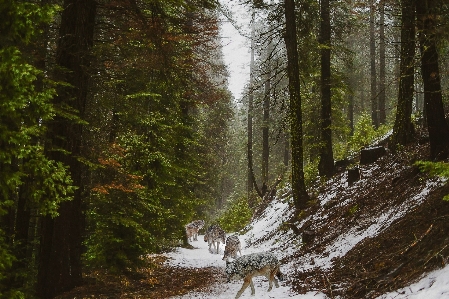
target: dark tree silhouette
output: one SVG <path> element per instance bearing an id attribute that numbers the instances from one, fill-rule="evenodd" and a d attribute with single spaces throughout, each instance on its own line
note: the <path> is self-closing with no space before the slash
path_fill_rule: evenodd
<path id="1" fill-rule="evenodd" d="M 375 40 L 375 7 L 374 0 L 371 0 L 370 5 L 370 64 L 370 72 L 371 94 L 371 106 L 372 124 L 377 128 L 379 124 L 378 113 L 378 104 L 377 91 L 376 58 L 376 54 L 375 47 L 376 49 Z"/>
<path id="2" fill-rule="evenodd" d="M 379 125 L 385 124 L 386 120 L 386 65 L 385 67 L 386 60 L 385 37 L 385 0 L 381 0 L 379 4 L 380 6 L 379 11 L 380 15 L 379 42 L 379 80 L 378 103 L 378 119 Z"/>
<path id="3" fill-rule="evenodd" d="M 436 45 L 436 34 L 438 1 L 434 0 L 423 0 L 416 1 L 417 21 L 417 27 L 419 31 L 419 40 L 421 56 L 421 70 L 424 87 L 425 112 L 427 115 L 427 125 L 430 141 L 430 158 L 433 160 L 442 160 L 447 157 L 449 150 L 449 128 L 445 119 L 442 98 L 438 58 L 438 53 Z"/>
<path id="4" fill-rule="evenodd" d="M 42 232 L 39 256 L 37 291 L 38 296 L 45 298 L 51 298 L 60 293 L 82 284 L 81 252 L 82 244 L 82 237 L 84 225 L 81 198 L 83 189 L 79 188 L 75 192 L 73 201 L 62 203 L 58 211 L 60 216 L 53 218 L 47 215 L 42 222 Z M 92 0 L 65 0 L 61 20 L 58 45 L 56 53 L 56 62 L 58 66 L 57 78 L 66 82 L 71 85 L 61 87 L 55 100 L 55 105 L 63 109 L 70 106 L 72 111 L 76 111 L 78 117 L 82 120 L 87 98 L 89 76 L 88 71 L 91 58 L 89 53 L 92 46 L 96 11 L 96 2 Z M 69 166 L 74 185 L 80 187 L 81 183 L 83 167 L 78 158 L 81 154 L 82 144 L 83 126 L 81 122 L 62 116 L 56 116 L 49 125 L 47 149 L 50 157 Z"/>
<path id="5" fill-rule="evenodd" d="M 305 208 L 309 197 L 306 190 L 304 178 L 303 161 L 302 113 L 301 106 L 299 71 L 297 43 L 296 27 L 295 4 L 294 0 L 285 0 L 284 3 L 286 26 L 285 37 L 284 36 L 287 53 L 287 70 L 289 82 L 290 108 L 291 136 L 292 166 L 292 190 L 294 203 L 297 210 L 301 210 Z"/>
<path id="6" fill-rule="evenodd" d="M 321 0 L 320 5 L 321 27 L 320 31 L 321 55 L 321 135 L 320 158 L 318 169 L 321 176 L 331 177 L 334 172 L 334 162 L 332 142 L 331 115 L 332 110 L 331 101 L 331 39 L 330 5 L 329 0 L 328 0 Z"/>
<path id="7" fill-rule="evenodd" d="M 405 145 L 410 142 L 413 136 L 414 130 L 411 120 L 412 107 L 414 87 L 414 67 L 415 45 L 415 0 L 402 0 L 401 3 L 402 16 L 401 35 L 401 44 L 400 77 L 397 110 L 390 147 L 393 151 L 397 150 L 397 145 Z"/>

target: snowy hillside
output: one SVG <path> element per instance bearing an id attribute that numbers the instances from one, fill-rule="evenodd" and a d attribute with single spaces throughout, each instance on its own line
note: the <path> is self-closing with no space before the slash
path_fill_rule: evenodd
<path id="1" fill-rule="evenodd" d="M 281 270 L 288 277 L 287 281 L 281 283 L 281 287 L 267 293 L 268 283 L 264 278 L 256 279 L 256 298 L 358 298 L 377 298 L 381 299 L 398 298 L 449 298 L 449 266 L 434 270 L 414 269 L 412 275 L 400 273 L 407 262 L 397 265 L 392 262 L 396 259 L 403 259 L 408 253 L 413 260 L 412 251 L 426 241 L 426 237 L 435 232 L 437 224 L 434 219 L 430 227 L 424 222 L 419 233 L 413 231 L 407 232 L 407 227 L 414 229 L 409 225 L 399 233 L 391 233 L 392 228 L 399 225 L 414 213 L 424 213 L 419 211 L 433 194 L 437 203 L 441 203 L 446 210 L 448 204 L 442 203 L 438 192 L 448 192 L 444 188 L 445 182 L 440 179 L 427 177 L 405 163 L 386 157 L 377 163 L 361 168 L 362 179 L 351 186 L 347 186 L 345 173 L 339 174 L 320 188 L 319 193 L 306 213 L 296 218 L 292 213 L 291 200 L 288 187 L 278 191 L 278 197 L 271 202 L 260 217 L 252 222 L 247 232 L 239 236 L 244 248 L 243 254 L 264 251 L 270 251 L 276 254 L 282 263 Z M 196 249 L 180 249 L 170 255 L 169 264 L 184 267 L 217 267 L 224 270 L 225 262 L 221 260 L 224 246 L 221 247 L 220 255 L 209 253 L 201 235 L 198 241 L 190 242 Z M 242 284 L 242 280 L 226 283 L 224 271 L 221 282 L 211 287 L 210 292 L 190 294 L 175 298 L 212 298 L 233 298 Z M 396 291 L 389 293 L 379 288 L 362 295 L 359 289 L 364 287 L 362 277 L 368 277 L 367 283 L 376 280 L 369 267 L 379 272 L 376 277 L 383 277 L 375 283 L 391 287 L 397 284 L 396 280 L 404 280 L 405 285 Z M 448 257 L 447 245 L 441 246 L 437 248 L 425 247 L 431 254 L 427 257 L 426 268 L 431 264 L 442 264 L 434 252 L 439 253 L 445 263 Z M 311 231 L 314 239 L 305 244 L 292 230 L 293 225 L 296 232 Z M 251 298 L 249 287 L 240 298 Z M 376 251 L 377 246 L 378 258 L 365 253 Z M 394 242 L 384 248 L 381 247 L 382 242 Z M 397 252 L 387 252 L 390 247 Z M 411 281 L 407 282 L 402 277 L 408 277 Z"/>

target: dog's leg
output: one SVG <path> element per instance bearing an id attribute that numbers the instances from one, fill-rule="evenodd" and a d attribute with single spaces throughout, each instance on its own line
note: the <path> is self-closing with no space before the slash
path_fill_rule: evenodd
<path id="1" fill-rule="evenodd" d="M 269 290 L 271 290 L 272 286 L 272 281 L 274 281 L 274 283 L 277 289 L 278 287 L 279 289 L 279 286 L 277 278 L 274 276 L 278 273 L 279 269 L 279 266 L 276 266 L 274 270 L 271 271 L 269 277 L 266 277 L 269 279 L 269 283 L 270 285 Z"/>
<path id="2" fill-rule="evenodd" d="M 251 295 L 255 295 L 255 290 L 254 285 L 251 277 L 250 279 L 250 283 L 251 291 Z"/>
<path id="3" fill-rule="evenodd" d="M 273 274 L 273 277 L 275 282 L 276 288 L 279 288 L 278 279 L 276 277 L 277 274 L 280 273 L 280 267 L 279 264 L 276 268 L 276 269 Z"/>
<path id="4" fill-rule="evenodd" d="M 268 273 L 264 276 L 268 279 L 269 285 L 268 292 L 272 290 L 272 277 L 271 273 L 272 272 Z"/>
<path id="5" fill-rule="evenodd" d="M 251 278 L 248 276 L 244 278 L 244 282 L 241 288 L 237 293 L 235 299 L 238 299 L 244 291 L 248 286 L 249 285 L 251 285 L 252 291 L 254 287 L 253 286 Z"/>

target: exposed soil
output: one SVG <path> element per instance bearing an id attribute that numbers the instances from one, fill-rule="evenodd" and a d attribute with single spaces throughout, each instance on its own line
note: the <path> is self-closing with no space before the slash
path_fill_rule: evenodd
<path id="1" fill-rule="evenodd" d="M 185 294 L 194 291 L 207 293 L 210 292 L 210 287 L 218 281 L 223 275 L 218 268 L 211 267 L 203 268 L 184 268 L 169 266 L 163 262 L 167 259 L 162 255 L 154 255 L 149 258 L 150 267 L 140 270 L 137 274 L 130 276 L 115 276 L 100 272 L 92 273 L 86 278 L 86 284 L 71 291 L 58 296 L 56 299 L 90 298 L 101 299 L 134 299 L 141 298 L 162 299 Z"/>
<path id="2" fill-rule="evenodd" d="M 449 254 L 449 202 L 442 200 L 443 196 L 449 194 L 449 185 L 445 184 L 429 193 L 425 201 L 397 220 L 375 237 L 367 238 L 360 242 L 342 257 L 333 260 L 334 267 L 327 272 L 315 269 L 304 272 L 297 272 L 292 280 L 293 288 L 300 293 L 315 290 L 322 291 L 331 298 L 338 296 L 349 299 L 374 298 L 384 293 L 402 288 L 417 280 L 424 273 L 442 267 L 448 262 Z M 425 160 L 428 152 L 427 146 L 416 146 L 405 149 L 400 158 L 390 155 L 383 158 L 378 162 L 372 177 L 376 177 L 372 184 L 364 184 L 364 188 L 355 192 L 342 192 L 336 201 L 342 202 L 352 196 L 350 205 L 332 209 L 325 223 L 307 223 L 308 229 L 314 231 L 314 240 L 302 248 L 296 256 L 309 252 L 320 252 L 346 228 L 356 226 L 363 227 L 363 221 L 391 207 L 398 206 L 418 190 L 424 190 L 427 175 L 420 172 L 412 163 L 417 160 Z M 329 201 L 328 205 L 337 204 Z"/>
<path id="3" fill-rule="evenodd" d="M 449 184 L 432 190 L 424 202 L 417 205 L 404 216 L 400 217 L 379 234 L 372 238 L 367 238 L 357 244 L 345 256 L 333 260 L 333 267 L 326 272 L 318 268 L 294 273 L 288 282 L 296 292 L 303 293 L 315 290 L 323 292 L 330 298 L 340 297 L 349 299 L 374 298 L 386 292 L 402 288 L 416 280 L 424 273 L 440 267 L 448 262 L 449 254 L 449 202 L 443 201 L 442 197 L 449 193 Z M 428 177 L 412 165 L 415 160 L 425 160 L 428 154 L 428 145 L 413 145 L 397 156 L 388 154 L 373 165 L 361 166 L 362 173 L 372 172 L 371 178 L 377 178 L 364 183 L 362 189 L 352 188 L 342 188 L 335 197 L 321 207 L 317 200 L 300 218 L 319 212 L 327 216 L 294 228 L 299 233 L 310 232 L 310 238 L 291 259 L 295 260 L 308 253 L 320 254 L 325 252 L 325 248 L 349 228 L 358 227 L 362 230 L 371 224 L 366 221 L 388 209 L 393 209 L 424 188 Z M 112 276 L 101 273 L 93 273 L 88 280 L 90 283 L 58 297 L 58 299 L 81 298 L 149 298 L 156 299 L 185 294 L 193 291 L 210 292 L 210 287 L 221 279 L 222 273 L 216 268 L 183 269 L 165 265 L 163 256 L 151 256 L 151 268 L 140 271 L 139 277 Z M 325 191 L 331 186 L 323 185 L 320 191 Z M 297 224 L 301 221 L 296 219 L 291 221 Z"/>

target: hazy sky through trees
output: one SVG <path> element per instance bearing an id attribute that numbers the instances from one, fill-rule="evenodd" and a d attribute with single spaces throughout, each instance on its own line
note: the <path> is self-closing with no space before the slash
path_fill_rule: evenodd
<path id="1" fill-rule="evenodd" d="M 232 13 L 232 18 L 235 23 L 234 25 L 225 17 L 221 15 L 221 33 L 223 48 L 224 59 L 229 71 L 230 76 L 228 80 L 229 84 L 229 89 L 236 100 L 240 99 L 245 86 L 249 79 L 250 46 L 250 42 L 248 38 L 249 34 L 251 13 L 249 8 L 244 6 L 237 1 L 227 0 L 220 0 L 221 4 Z M 237 26 L 239 30 L 236 29 Z"/>

